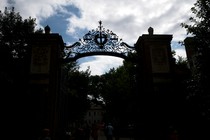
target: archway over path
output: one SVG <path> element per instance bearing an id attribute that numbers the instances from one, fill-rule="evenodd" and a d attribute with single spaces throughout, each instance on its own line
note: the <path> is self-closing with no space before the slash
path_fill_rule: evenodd
<path id="1" fill-rule="evenodd" d="M 134 46 L 130 46 L 124 42 L 113 32 L 104 28 L 101 21 L 99 21 L 99 25 L 97 29 L 91 31 L 84 35 L 82 39 L 70 46 L 65 46 L 61 36 L 58 34 L 49 33 L 49 27 L 46 27 L 45 34 L 34 34 L 29 37 L 30 45 L 32 49 L 31 54 L 30 75 L 29 82 L 30 88 L 29 93 L 32 98 L 35 97 L 33 101 L 35 109 L 39 111 L 35 113 L 40 119 L 33 121 L 37 128 L 46 127 L 51 129 L 55 140 L 62 134 L 62 120 L 64 116 L 62 110 L 63 106 L 62 102 L 63 96 L 60 92 L 61 64 L 76 60 L 83 57 L 95 55 L 104 55 L 120 57 L 120 58 L 127 59 L 130 53 L 136 53 L 137 57 L 136 60 L 138 64 L 137 78 L 138 80 L 139 89 L 137 94 L 139 99 L 138 110 L 146 111 L 144 107 L 149 104 L 148 108 L 152 110 L 153 107 L 156 102 L 152 102 L 160 93 L 163 98 L 162 92 L 170 92 L 170 86 L 173 80 L 173 74 L 171 46 L 172 35 L 162 34 L 154 34 L 152 28 L 148 29 L 149 34 L 144 34 L 140 36 Z M 139 117 L 137 111 L 137 123 L 143 126 L 151 122 L 145 118 L 149 117 L 155 120 L 154 112 Z M 36 108 L 36 106 L 42 106 L 42 108 Z M 63 57 L 64 51 L 66 55 Z M 40 102 L 36 101 L 40 100 Z"/>
<path id="2" fill-rule="evenodd" d="M 70 46 L 67 46 L 65 50 L 67 54 L 67 56 L 63 59 L 68 62 L 69 61 L 76 60 L 82 57 L 97 55 L 103 55 L 114 56 L 119 57 L 125 59 L 127 58 L 129 53 L 133 53 L 135 52 L 135 48 L 134 46 L 130 46 L 126 43 L 121 40 L 115 33 L 108 29 L 103 28 L 102 23 L 102 21 L 99 21 L 99 25 L 98 28 L 92 30 L 85 34 L 82 39 L 79 39 L 79 41 Z"/>

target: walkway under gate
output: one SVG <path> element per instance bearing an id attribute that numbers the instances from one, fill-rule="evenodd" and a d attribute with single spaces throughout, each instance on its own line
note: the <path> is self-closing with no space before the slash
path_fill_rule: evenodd
<path id="1" fill-rule="evenodd" d="M 30 39 L 29 43 L 32 48 L 31 62 L 30 67 L 30 81 L 29 79 L 30 88 L 29 92 L 31 96 L 37 95 L 33 102 L 38 106 L 43 105 L 42 111 L 35 114 L 39 114 L 39 119 L 32 117 L 34 120 L 34 127 L 37 128 L 46 127 L 51 128 L 54 140 L 57 140 L 62 133 L 63 122 L 62 121 L 63 112 L 61 111 L 63 106 L 61 101 L 62 97 L 60 94 L 60 81 L 61 63 L 65 62 L 74 61 L 82 57 L 94 55 L 105 55 L 121 57 L 121 58 L 126 59 L 129 53 L 137 53 L 139 69 L 138 73 L 139 77 L 139 81 L 138 81 L 141 93 L 139 96 L 141 103 L 139 109 L 143 109 L 142 103 L 150 102 L 149 97 L 152 97 L 156 93 L 161 93 L 164 86 L 169 87 L 163 92 L 170 92 L 170 86 L 173 81 L 173 70 L 172 65 L 173 65 L 171 49 L 171 45 L 172 35 L 162 34 L 154 34 L 153 28 L 148 28 L 148 34 L 144 34 L 140 36 L 134 46 L 130 46 L 124 42 L 113 32 L 102 28 L 102 23 L 100 20 L 99 24 L 99 28 L 91 31 L 84 35 L 82 39 L 70 46 L 65 46 L 61 36 L 56 33 L 50 33 L 50 29 L 48 25 L 45 29 L 45 34 L 33 34 L 29 37 Z M 143 119 L 149 117 L 154 118 L 148 114 L 147 115 L 138 117 Z M 42 98 L 42 102 L 36 102 L 36 100 L 40 100 Z M 139 124 L 143 123 L 140 119 Z M 64 50 L 66 53 L 64 56 Z"/>

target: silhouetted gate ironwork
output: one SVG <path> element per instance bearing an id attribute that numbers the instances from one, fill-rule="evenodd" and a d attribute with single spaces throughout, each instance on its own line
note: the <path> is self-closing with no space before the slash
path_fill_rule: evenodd
<path id="1" fill-rule="evenodd" d="M 162 34 L 153 34 L 153 28 L 148 29 L 149 34 L 144 34 L 140 36 L 134 46 L 130 46 L 121 40 L 114 32 L 104 29 L 100 20 L 99 25 L 96 29 L 89 32 L 71 46 L 65 46 L 62 37 L 56 33 L 50 33 L 49 27 L 45 29 L 45 34 L 32 34 L 29 38 L 29 44 L 31 47 L 31 57 L 29 77 L 29 82 L 30 88 L 28 92 L 31 98 L 32 107 L 40 106 L 47 111 L 43 113 L 40 108 L 36 108 L 37 112 L 32 112 L 31 119 L 33 123 L 32 132 L 41 127 L 49 127 L 52 131 L 53 139 L 58 140 L 62 134 L 64 115 L 62 111 L 62 107 L 64 104 L 62 100 L 63 96 L 60 91 L 61 87 L 61 68 L 62 62 L 67 62 L 74 61 L 82 57 L 97 55 L 106 55 L 119 57 L 124 59 L 129 58 L 129 53 L 136 53 L 137 58 L 136 59 L 137 67 L 136 71 L 137 75 L 137 85 L 140 91 L 136 91 L 138 103 L 136 105 L 137 109 L 136 120 L 137 125 L 139 126 L 136 134 L 141 133 L 140 128 L 148 128 L 147 133 L 155 134 L 155 129 L 149 129 L 157 126 L 161 126 L 158 122 L 164 121 L 164 116 L 157 117 L 159 111 L 163 112 L 167 109 L 162 108 L 165 103 L 162 97 L 167 94 L 173 92 L 173 81 L 174 75 L 171 46 L 172 35 Z M 37 113 L 39 116 L 39 120 L 36 120 Z M 65 56 L 63 59 L 63 49 L 65 52 Z M 38 99 L 44 102 L 37 102 Z M 145 134 L 145 140 L 148 135 Z M 37 96 L 37 100 L 33 98 Z"/>
<path id="2" fill-rule="evenodd" d="M 67 55 L 64 59 L 66 60 L 64 61 L 69 61 L 78 59 L 82 57 L 94 55 L 104 55 L 115 56 L 120 57 L 125 59 L 128 55 L 128 53 L 132 53 L 135 52 L 135 47 L 131 46 L 121 40 L 115 33 L 108 29 L 103 28 L 102 23 L 102 21 L 99 21 L 99 27 L 94 30 L 90 31 L 86 34 L 84 35 L 82 39 L 79 39 L 79 41 L 74 43 L 74 44 L 65 48 L 65 53 L 66 51 Z"/>

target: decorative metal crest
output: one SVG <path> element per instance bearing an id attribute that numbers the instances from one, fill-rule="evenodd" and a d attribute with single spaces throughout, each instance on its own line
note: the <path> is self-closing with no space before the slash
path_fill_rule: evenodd
<path id="1" fill-rule="evenodd" d="M 93 54 L 110 54 L 121 57 L 122 57 L 126 58 L 129 52 L 133 52 L 135 51 L 134 47 L 129 46 L 127 43 L 123 42 L 122 43 L 122 39 L 119 39 L 117 35 L 108 29 L 109 30 L 105 30 L 102 25 L 102 21 L 99 21 L 99 25 L 97 29 L 96 27 L 96 30 L 89 31 L 88 33 L 84 35 L 82 39 L 79 39 L 79 41 L 74 43 L 73 45 L 66 47 L 66 51 L 68 55 L 67 55 L 66 59 L 73 58 L 79 58 L 82 56 Z"/>

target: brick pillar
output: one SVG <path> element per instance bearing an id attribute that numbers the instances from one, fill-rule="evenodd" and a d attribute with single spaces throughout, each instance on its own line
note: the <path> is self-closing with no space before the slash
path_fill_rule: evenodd
<path id="1" fill-rule="evenodd" d="M 164 117 L 163 114 L 164 109 L 163 108 L 163 97 L 165 97 L 164 92 L 168 93 L 168 89 L 172 82 L 172 71 L 173 73 L 172 64 L 172 60 L 171 45 L 172 35 L 160 34 L 153 34 L 153 28 L 148 28 L 149 34 L 144 34 L 140 36 L 135 45 L 139 59 L 138 70 L 138 79 L 139 89 L 137 94 L 138 98 L 138 104 L 137 102 L 138 110 L 137 124 L 139 127 L 137 134 L 137 139 L 141 139 L 142 136 L 144 140 L 145 139 L 158 139 L 157 135 L 163 133 L 163 128 L 160 123 L 162 122 Z"/>
<path id="2" fill-rule="evenodd" d="M 41 129 L 45 128 L 49 128 L 51 132 L 51 136 L 52 136 L 54 140 L 57 134 L 58 130 L 59 118 L 60 113 L 59 106 L 60 106 L 58 100 L 60 95 L 59 95 L 61 66 L 60 61 L 62 58 L 61 56 L 64 45 L 62 38 L 59 34 L 55 34 L 48 31 L 44 34 L 32 34 L 29 38 L 29 44 L 31 48 L 31 56 L 30 73 L 30 77 L 29 81 L 30 89 L 29 93 L 30 99 L 30 108 L 32 129 L 36 132 L 33 134 L 38 136 Z"/>

